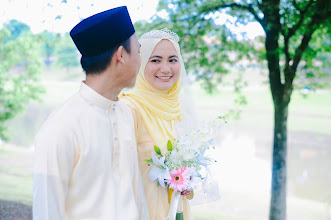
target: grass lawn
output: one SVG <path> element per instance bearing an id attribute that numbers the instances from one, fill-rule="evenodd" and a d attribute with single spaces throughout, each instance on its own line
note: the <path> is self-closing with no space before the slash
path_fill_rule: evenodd
<path id="1" fill-rule="evenodd" d="M 215 214 L 208 212 L 209 213 L 205 212 L 198 211 L 192 211 L 193 214 L 195 219 L 198 220 L 257 220 L 259 219 L 246 218 L 231 216 L 227 216 L 216 214 Z"/>
<path id="2" fill-rule="evenodd" d="M 33 152 L 25 148 L 18 148 L 14 146 L 6 145 L 0 146 L 0 199 L 3 200 L 21 202 L 27 205 L 32 205 L 32 157 Z"/>
<path id="3" fill-rule="evenodd" d="M 314 132 L 324 134 L 331 134 L 331 90 L 325 90 L 320 92 L 312 92 L 305 98 L 300 92 L 296 91 L 293 93 L 289 109 L 288 131 L 301 131 Z M 247 99 L 247 105 L 240 107 L 242 114 L 239 123 L 244 126 L 253 126 L 251 125 L 267 128 L 272 128 L 273 124 L 273 104 L 269 88 L 263 88 L 265 89 L 243 91 Z M 210 118 L 226 114 L 228 110 L 236 108 L 235 107 L 234 103 L 235 95 L 233 91 L 225 90 L 220 91 L 218 94 L 210 95 L 207 94 L 199 88 L 195 87 L 193 90 L 193 97 L 194 102 L 197 107 L 197 114 L 203 118 Z M 258 124 L 254 123 L 258 120 Z"/>

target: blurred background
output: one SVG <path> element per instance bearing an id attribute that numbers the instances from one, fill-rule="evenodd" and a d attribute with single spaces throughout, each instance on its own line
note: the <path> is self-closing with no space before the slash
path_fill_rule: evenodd
<path id="1" fill-rule="evenodd" d="M 60 0 L 0 0 L 0 199 L 0 219 L 31 219 L 33 151 L 32 143 L 35 135 L 52 110 L 76 92 L 85 76 L 80 67 L 80 56 L 68 33 L 75 24 L 89 16 L 116 6 L 127 5 L 138 36 L 148 31 L 166 27 L 178 33 L 181 38 L 181 46 L 191 88 L 191 96 L 198 119 L 209 120 L 221 115 L 228 119 L 222 126 L 216 141 L 215 157 L 218 161 L 214 175 L 219 184 L 221 199 L 213 202 L 192 207 L 195 218 L 202 220 L 212 219 L 229 220 L 264 220 L 269 219 L 271 188 L 274 117 L 274 105 L 270 89 L 269 73 L 265 45 L 265 33 L 259 22 L 245 11 L 254 5 L 249 1 L 168 1 L 146 0 L 142 1 Z M 328 23 L 319 26 L 314 33 L 298 67 L 293 84 L 293 92 L 290 100 L 287 127 L 287 220 L 331 220 L 331 54 L 330 21 L 328 16 Z M 305 8 L 311 1 L 290 5 L 291 1 L 282 1 L 284 23 L 289 20 L 300 21 L 301 17 L 295 18 L 295 8 Z M 298 33 L 290 43 L 290 53 L 295 55 L 301 39 L 299 31 L 309 27 L 297 28 Z M 280 60 L 281 69 L 286 65 L 286 54 Z M 280 51 L 285 47 L 284 38 L 280 37 Z M 248 6 L 241 14 L 239 5 Z M 306 13 L 307 20 L 314 15 Z M 221 2 L 223 7 L 214 10 Z"/>

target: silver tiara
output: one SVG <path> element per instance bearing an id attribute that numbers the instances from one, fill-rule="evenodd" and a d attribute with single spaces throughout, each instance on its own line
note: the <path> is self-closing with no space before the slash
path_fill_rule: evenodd
<path id="1" fill-rule="evenodd" d="M 167 38 L 173 40 L 177 42 L 179 42 L 179 37 L 176 33 L 172 31 L 167 28 L 164 28 L 160 30 L 154 30 L 146 33 L 141 36 L 141 38 L 147 39 L 152 38 Z"/>

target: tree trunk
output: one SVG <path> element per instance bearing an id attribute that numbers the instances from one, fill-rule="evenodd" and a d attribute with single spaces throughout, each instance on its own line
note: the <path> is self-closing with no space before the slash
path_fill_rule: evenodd
<path id="1" fill-rule="evenodd" d="M 287 166 L 287 129 L 288 107 L 287 103 L 274 103 L 274 135 L 273 152 L 272 175 L 272 185 L 270 209 L 269 218 L 271 220 L 286 220 L 286 200 Z"/>
<path id="2" fill-rule="evenodd" d="M 276 0 L 263 0 L 264 18 L 264 29 L 266 33 L 266 39 L 265 43 L 269 74 L 269 80 L 274 106 L 274 135 L 273 148 L 272 171 L 271 204 L 270 205 L 269 220 L 286 220 L 286 184 L 287 168 L 286 164 L 287 146 L 287 125 L 288 107 L 289 99 L 284 99 L 288 94 L 285 90 L 287 89 L 282 82 L 280 67 L 280 58 L 279 35 L 281 30 L 279 9 L 280 1 Z"/>

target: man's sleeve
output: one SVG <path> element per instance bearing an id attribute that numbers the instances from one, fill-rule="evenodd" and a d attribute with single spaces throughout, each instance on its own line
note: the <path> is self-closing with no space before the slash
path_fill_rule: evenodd
<path id="1" fill-rule="evenodd" d="M 60 127 L 43 125 L 43 127 L 36 137 L 34 142 L 34 146 L 35 154 L 34 152 L 33 193 L 33 220 L 60 220 L 65 219 L 65 201 L 68 189 L 68 184 L 73 168 L 75 159 L 73 135 L 65 129 L 61 129 Z"/>
<path id="2" fill-rule="evenodd" d="M 140 169 L 138 161 L 137 162 L 136 171 L 137 181 L 137 185 L 136 200 L 139 214 L 140 218 L 138 219 L 143 220 L 149 220 L 149 215 L 148 210 L 147 203 L 144 190 L 144 187 L 140 171 Z"/>

